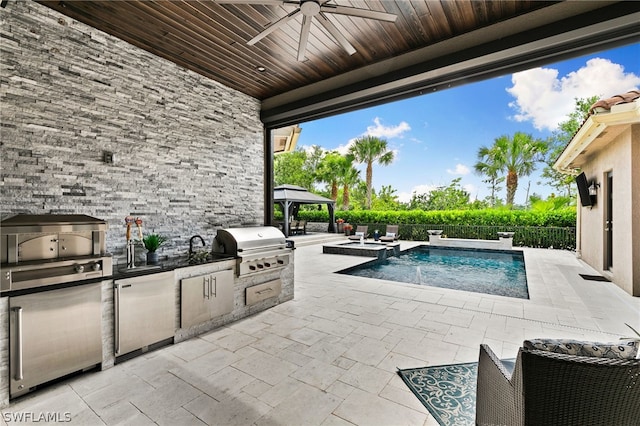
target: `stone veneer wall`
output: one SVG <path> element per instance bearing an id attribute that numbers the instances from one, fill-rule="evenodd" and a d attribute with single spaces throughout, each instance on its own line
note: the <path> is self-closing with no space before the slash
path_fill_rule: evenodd
<path id="1" fill-rule="evenodd" d="M 263 184 L 263 126 L 259 117 L 260 102 L 33 2 L 19 1 L 0 9 L 0 45 L 1 156 L 0 189 L 2 218 L 14 213 L 70 213 L 91 215 L 108 221 L 107 247 L 122 264 L 125 244 L 124 216 L 139 216 L 144 222 L 144 232 L 154 230 L 169 237 L 169 244 L 160 252 L 161 256 L 185 255 L 190 235 L 201 234 L 210 246 L 216 229 L 234 226 L 261 225 L 264 217 Z M 115 154 L 115 162 L 111 165 L 102 160 L 105 150 Z"/>

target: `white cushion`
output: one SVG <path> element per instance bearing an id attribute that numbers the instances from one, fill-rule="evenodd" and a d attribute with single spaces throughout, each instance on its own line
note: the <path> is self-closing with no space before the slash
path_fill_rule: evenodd
<path id="1" fill-rule="evenodd" d="M 387 237 L 395 238 L 396 234 L 391 232 L 387 232 L 386 234 L 386 238 Z"/>
<path id="2" fill-rule="evenodd" d="M 355 232 L 355 236 L 364 236 L 364 232 Z"/>

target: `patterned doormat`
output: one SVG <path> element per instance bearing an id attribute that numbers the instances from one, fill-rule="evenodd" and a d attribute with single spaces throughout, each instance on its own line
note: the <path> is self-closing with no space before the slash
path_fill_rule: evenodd
<path id="1" fill-rule="evenodd" d="M 477 362 L 469 363 L 406 369 L 399 369 L 398 373 L 407 385 L 441 426 L 466 426 L 475 424 L 476 385 L 477 381 Z"/>

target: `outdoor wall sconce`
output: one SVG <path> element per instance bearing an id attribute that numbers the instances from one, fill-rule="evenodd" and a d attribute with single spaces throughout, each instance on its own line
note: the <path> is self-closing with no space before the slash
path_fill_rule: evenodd
<path id="1" fill-rule="evenodd" d="M 600 186 L 600 184 L 595 182 L 593 180 L 588 188 L 588 192 L 591 206 L 591 209 L 597 202 L 597 193 L 598 189 Z"/>

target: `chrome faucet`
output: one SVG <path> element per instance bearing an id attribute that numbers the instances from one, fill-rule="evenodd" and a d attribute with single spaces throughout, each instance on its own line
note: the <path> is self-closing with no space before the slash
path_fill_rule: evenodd
<path id="1" fill-rule="evenodd" d="M 199 239 L 202 243 L 202 247 L 206 247 L 206 245 L 205 241 L 202 236 L 198 235 L 195 235 L 191 237 L 189 243 L 189 257 L 190 257 L 195 253 L 193 248 L 194 240 L 195 240 Z"/>

